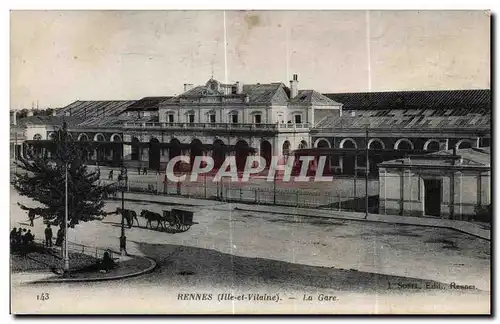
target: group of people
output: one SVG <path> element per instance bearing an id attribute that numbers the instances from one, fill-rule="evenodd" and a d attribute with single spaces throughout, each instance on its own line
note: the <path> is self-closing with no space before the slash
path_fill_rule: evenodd
<path id="1" fill-rule="evenodd" d="M 53 239 L 53 232 L 51 227 L 48 223 L 46 228 L 44 232 L 45 236 L 45 242 L 44 242 L 46 247 L 52 247 Z M 58 229 L 57 233 L 55 245 L 58 246 L 62 246 L 62 245 L 64 238 L 64 230 L 62 226 Z"/>
<path id="2" fill-rule="evenodd" d="M 18 228 L 18 229 L 15 227 L 11 230 L 10 235 L 10 240 L 11 246 L 14 245 L 18 246 L 19 245 L 27 245 L 33 243 L 34 241 L 35 236 L 31 233 L 31 230 L 28 230 L 24 228 Z"/>

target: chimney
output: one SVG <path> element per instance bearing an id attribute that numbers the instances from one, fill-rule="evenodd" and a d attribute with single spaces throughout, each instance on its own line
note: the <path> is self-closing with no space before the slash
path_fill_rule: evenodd
<path id="1" fill-rule="evenodd" d="M 18 111 L 14 110 L 12 116 L 12 125 L 17 125 L 17 112 Z"/>
<path id="2" fill-rule="evenodd" d="M 243 92 L 243 84 L 239 83 L 241 82 L 236 82 L 236 93 L 238 94 L 242 94 Z"/>
<path id="3" fill-rule="evenodd" d="M 192 89 L 193 88 L 193 84 L 184 84 L 184 92 L 186 92 Z"/>
<path id="4" fill-rule="evenodd" d="M 297 74 L 293 74 L 293 80 L 290 81 L 290 97 L 293 98 L 297 96 L 298 94 L 298 76 Z"/>

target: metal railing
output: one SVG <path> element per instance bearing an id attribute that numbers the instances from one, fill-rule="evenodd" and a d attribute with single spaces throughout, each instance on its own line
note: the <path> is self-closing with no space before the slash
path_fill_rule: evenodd
<path id="1" fill-rule="evenodd" d="M 286 184 L 279 184 L 276 188 L 271 181 L 265 186 L 257 186 L 249 187 L 245 183 L 237 185 L 226 180 L 214 183 L 211 178 L 200 176 L 197 182 L 186 181 L 182 182 L 176 182 L 160 180 L 154 181 L 129 180 L 125 191 L 131 193 L 139 193 L 155 195 L 177 196 L 178 197 L 217 200 L 227 202 L 237 202 L 259 204 L 278 205 L 296 207 L 320 208 L 345 211 L 356 211 L 361 212 L 365 210 L 365 201 L 364 182 L 359 180 L 349 186 L 342 186 L 343 190 L 330 191 L 301 188 L 283 188 Z M 369 212 L 378 213 L 378 183 L 374 183 L 370 191 L 369 202 Z M 120 200 L 120 190 L 111 193 L 107 198 Z M 346 178 L 340 181 L 346 182 Z M 103 180 L 102 184 L 107 183 Z M 347 182 L 351 182 L 348 178 Z"/>
<path id="2" fill-rule="evenodd" d="M 280 124 L 277 125 L 279 125 L 278 128 L 281 129 L 309 129 L 310 126 L 309 123 L 284 123 Z"/>
<path id="3" fill-rule="evenodd" d="M 144 129 L 151 128 L 174 129 L 211 129 L 252 130 L 276 130 L 278 124 L 255 124 L 233 123 L 165 123 L 153 122 L 143 123 L 131 122 L 127 122 L 122 125 L 126 128 L 139 128 Z"/>
<path id="4" fill-rule="evenodd" d="M 116 257 L 120 254 L 110 249 L 106 249 L 82 244 L 68 241 L 68 253 L 77 253 L 84 254 L 88 256 L 93 257 L 97 259 L 102 259 L 105 252 L 108 252 L 112 258 Z M 34 238 L 34 243 L 40 246 L 45 246 L 45 241 L 39 238 Z M 53 245 L 53 247 L 60 250 L 63 247 Z M 62 259 L 62 253 L 61 256 Z"/>

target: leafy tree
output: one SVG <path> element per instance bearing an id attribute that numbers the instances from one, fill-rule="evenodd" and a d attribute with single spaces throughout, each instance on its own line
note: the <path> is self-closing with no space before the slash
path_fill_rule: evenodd
<path id="1" fill-rule="evenodd" d="M 66 165 L 68 165 L 68 212 L 69 226 L 73 227 L 81 221 L 85 222 L 101 218 L 105 214 L 102 210 L 104 203 L 103 199 L 107 188 L 98 184 L 99 172 L 90 172 L 82 161 L 88 152 L 88 148 L 73 140 L 68 135 L 65 122 L 63 128 L 59 130 L 48 148 L 51 152 L 51 158 L 44 156 L 40 157 L 36 156 L 29 160 L 22 158 L 16 162 L 21 171 L 15 174 L 13 185 L 20 195 L 29 197 L 43 204 L 43 208 L 33 208 L 21 205 L 21 208 L 34 212 L 43 217 L 45 221 L 55 225 L 63 224 L 65 213 L 65 177 Z"/>

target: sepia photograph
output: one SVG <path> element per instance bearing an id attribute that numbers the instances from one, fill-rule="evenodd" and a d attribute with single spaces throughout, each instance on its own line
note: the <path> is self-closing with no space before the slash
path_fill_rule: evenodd
<path id="1" fill-rule="evenodd" d="M 10 10 L 10 107 L 9 207 L 10 233 L 10 313 L 14 315 L 68 314 L 93 315 L 289 315 L 491 315 L 492 133 L 491 49 L 492 11 L 485 10 Z"/>

